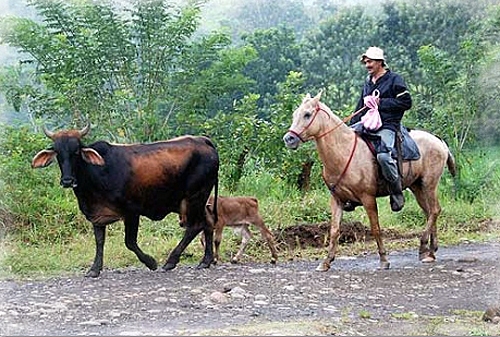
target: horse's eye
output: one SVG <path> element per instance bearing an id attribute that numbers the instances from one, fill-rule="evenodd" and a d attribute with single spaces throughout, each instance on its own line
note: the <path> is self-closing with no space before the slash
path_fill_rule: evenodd
<path id="1" fill-rule="evenodd" d="M 312 114 L 308 111 L 304 114 L 304 118 L 307 119 L 309 119 L 310 118 Z"/>

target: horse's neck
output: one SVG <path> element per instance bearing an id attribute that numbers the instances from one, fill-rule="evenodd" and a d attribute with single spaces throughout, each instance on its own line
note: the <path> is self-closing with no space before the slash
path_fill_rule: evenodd
<path id="1" fill-rule="evenodd" d="M 342 171 L 350 155 L 353 150 L 355 138 L 356 136 L 354 131 L 340 120 L 335 123 L 343 123 L 332 131 L 321 137 L 316 139 L 316 145 L 319 156 L 325 167 L 331 172 Z M 328 128 L 332 129 L 336 125 L 330 125 L 325 132 L 328 132 Z"/>

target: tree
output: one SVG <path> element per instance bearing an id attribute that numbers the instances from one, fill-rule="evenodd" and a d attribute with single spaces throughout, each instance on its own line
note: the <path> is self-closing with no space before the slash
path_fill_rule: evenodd
<path id="1" fill-rule="evenodd" d="M 248 34 L 243 34 L 242 39 L 244 43 L 254 48 L 258 56 L 247 65 L 244 72 L 248 77 L 253 79 L 255 84 L 251 90 L 260 95 L 259 104 L 261 108 L 273 103 L 272 98 L 277 92 L 278 89 L 277 84 L 284 82 L 289 72 L 298 70 L 300 66 L 300 45 L 296 42 L 295 35 L 292 29 L 287 26 L 280 26 L 267 29 L 260 29 Z"/>
<path id="2" fill-rule="evenodd" d="M 143 141 L 169 137 L 179 130 L 172 115 L 181 115 L 188 111 L 192 119 L 191 106 L 183 102 L 200 102 L 199 93 L 202 87 L 205 96 L 212 97 L 208 104 L 196 106 L 196 116 L 206 116 L 208 112 L 222 107 L 219 101 L 214 108 L 215 97 L 228 97 L 225 108 L 230 109 L 236 91 L 239 96 L 249 81 L 243 75 L 237 76 L 246 64 L 247 57 L 236 56 L 237 52 L 224 52 L 230 41 L 224 34 L 215 33 L 195 40 L 194 35 L 198 24 L 201 1 L 193 1 L 184 7 L 175 7 L 162 0 L 137 1 L 130 9 L 114 9 L 109 4 L 86 1 L 80 2 L 33 0 L 29 3 L 36 8 L 42 19 L 41 23 L 21 18 L 10 18 L 3 20 L 1 34 L 6 43 L 18 48 L 30 58 L 28 65 L 32 65 L 34 81 L 16 89 L 13 85 L 8 94 L 12 97 L 23 97 L 36 116 L 55 121 L 81 121 L 87 119 L 102 126 L 93 130 L 107 130 L 114 139 L 121 140 Z M 200 77 L 208 74 L 227 73 L 223 78 L 218 77 L 219 85 L 209 84 Z M 239 59 L 236 63 L 229 59 Z M 221 68 L 228 66 L 227 72 Z"/>
<path id="3" fill-rule="evenodd" d="M 320 24 L 319 31 L 306 38 L 301 52 L 302 66 L 302 71 L 307 78 L 306 87 L 317 91 L 321 88 L 326 89 L 325 99 L 332 109 L 339 108 L 354 107 L 359 97 L 359 92 L 365 76 L 363 69 L 360 64 L 360 56 L 368 46 L 373 45 L 375 40 L 374 35 L 376 25 L 374 16 L 366 14 L 363 7 L 356 6 L 339 10 L 336 14 Z"/>
<path id="4" fill-rule="evenodd" d="M 302 0 L 276 0 L 272 1 L 262 0 L 254 0 L 252 1 L 244 1 L 241 6 L 236 7 L 235 19 L 230 24 L 237 36 L 241 36 L 245 34 L 254 32 L 255 30 L 264 29 L 264 30 L 285 25 L 290 28 L 300 37 L 310 28 L 313 22 L 307 14 Z"/>

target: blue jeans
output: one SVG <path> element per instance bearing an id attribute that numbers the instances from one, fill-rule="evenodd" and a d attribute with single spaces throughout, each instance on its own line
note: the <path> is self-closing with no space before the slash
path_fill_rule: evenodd
<path id="1" fill-rule="evenodd" d="M 396 135 L 394 131 L 387 129 L 381 129 L 374 133 L 380 136 L 382 141 L 385 145 L 387 152 L 382 152 L 377 154 L 377 160 L 381 168 L 382 173 L 384 177 L 389 183 L 393 183 L 399 178 L 398 169 L 395 161 L 392 157 L 392 152 L 394 147 Z"/>

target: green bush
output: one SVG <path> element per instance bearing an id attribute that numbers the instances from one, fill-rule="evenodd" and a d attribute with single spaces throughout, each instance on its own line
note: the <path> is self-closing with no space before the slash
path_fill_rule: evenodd
<path id="1" fill-rule="evenodd" d="M 50 142 L 43 133 L 33 133 L 28 127 L 16 128 L 4 126 L 2 133 L 2 141 L 0 161 L 0 170 L 2 178 L 1 190 L 3 197 L 4 208 L 17 220 L 12 231 L 18 234 L 22 241 L 33 244 L 45 242 L 63 241 L 71 238 L 75 232 L 88 232 L 89 224 L 83 217 L 78 209 L 77 203 L 72 191 L 59 187 L 60 172 L 56 163 L 46 168 L 39 170 L 32 169 L 30 164 L 33 157 L 37 152 L 47 147 Z"/>

